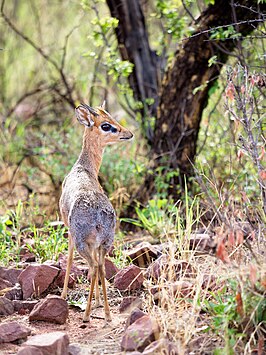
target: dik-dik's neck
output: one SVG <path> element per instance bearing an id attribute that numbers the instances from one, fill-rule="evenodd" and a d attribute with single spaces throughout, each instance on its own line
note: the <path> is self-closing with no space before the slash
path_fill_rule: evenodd
<path id="1" fill-rule="evenodd" d="M 103 152 L 104 149 L 100 141 L 97 136 L 93 132 L 93 128 L 85 128 L 84 134 L 83 137 L 83 143 L 82 150 L 78 159 L 77 163 L 83 166 L 92 173 L 94 174 L 97 179 L 98 175 L 102 160 Z"/>

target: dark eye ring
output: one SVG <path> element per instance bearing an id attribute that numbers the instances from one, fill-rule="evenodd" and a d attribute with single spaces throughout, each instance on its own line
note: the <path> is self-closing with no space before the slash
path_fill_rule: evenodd
<path id="1" fill-rule="evenodd" d="M 102 130 L 106 132 L 110 131 L 112 127 L 110 124 L 105 123 L 101 125 Z"/>
<path id="2" fill-rule="evenodd" d="M 117 131 L 117 129 L 110 124 L 106 123 L 103 123 L 101 126 L 102 130 L 106 132 L 111 131 L 112 133 L 116 133 Z"/>

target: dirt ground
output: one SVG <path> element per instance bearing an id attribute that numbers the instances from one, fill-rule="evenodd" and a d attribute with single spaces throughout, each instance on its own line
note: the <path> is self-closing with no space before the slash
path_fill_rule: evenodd
<path id="1" fill-rule="evenodd" d="M 112 322 L 107 325 L 105 323 L 103 306 L 93 310 L 90 323 L 83 323 L 82 319 L 83 315 L 83 311 L 76 307 L 69 306 L 69 316 L 66 324 L 62 325 L 39 321 L 29 322 L 28 315 L 20 315 L 16 314 L 6 317 L 1 317 L 1 322 L 8 321 L 16 321 L 30 328 L 32 331 L 31 335 L 46 333 L 56 331 L 66 332 L 68 335 L 70 340 L 70 344 L 78 344 L 82 350 L 82 355 L 91 354 L 101 355 L 102 354 L 123 354 L 120 349 L 121 339 L 123 335 L 128 314 L 121 314 L 118 309 L 121 301 L 123 297 L 117 291 L 112 288 L 109 288 L 109 300 L 112 316 Z M 20 348 L 20 344 L 12 344 L 0 344 L 0 354 L 16 354 Z M 80 285 L 77 285 L 74 291 L 70 291 L 72 294 L 76 292 L 81 293 Z"/>

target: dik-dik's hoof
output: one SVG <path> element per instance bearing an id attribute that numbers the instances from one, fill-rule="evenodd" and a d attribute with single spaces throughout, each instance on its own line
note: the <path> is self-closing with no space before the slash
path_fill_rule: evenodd
<path id="1" fill-rule="evenodd" d="M 67 297 L 67 292 L 62 292 L 61 297 L 61 298 L 66 299 Z"/>
<path id="2" fill-rule="evenodd" d="M 90 321 L 90 316 L 88 315 L 89 316 L 85 315 L 83 317 L 83 322 L 85 322 L 89 323 Z"/>

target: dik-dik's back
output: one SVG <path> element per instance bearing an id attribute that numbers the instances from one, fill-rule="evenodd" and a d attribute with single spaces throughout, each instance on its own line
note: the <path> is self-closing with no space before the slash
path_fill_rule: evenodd
<path id="1" fill-rule="evenodd" d="M 85 126 L 82 149 L 79 158 L 64 181 L 62 189 L 62 195 L 60 201 L 60 209 L 64 222 L 69 228 L 69 251 L 67 267 L 62 296 L 64 299 L 67 294 L 67 289 L 71 266 L 73 261 L 73 251 L 75 245 L 79 253 L 87 260 L 90 267 L 91 283 L 87 306 L 84 314 L 83 321 L 89 321 L 90 317 L 92 296 L 96 283 L 96 306 L 99 305 L 99 292 L 98 279 L 100 278 L 103 291 L 105 315 L 105 320 L 110 322 L 111 318 L 107 297 L 105 282 L 104 258 L 114 239 L 115 221 L 115 212 L 110 202 L 104 193 L 98 181 L 98 174 L 102 159 L 103 151 L 105 146 L 116 142 L 129 139 L 133 137 L 132 133 L 123 127 L 115 120 L 102 108 L 93 109 L 85 104 L 83 104 L 76 108 L 76 114 L 79 122 Z"/>

